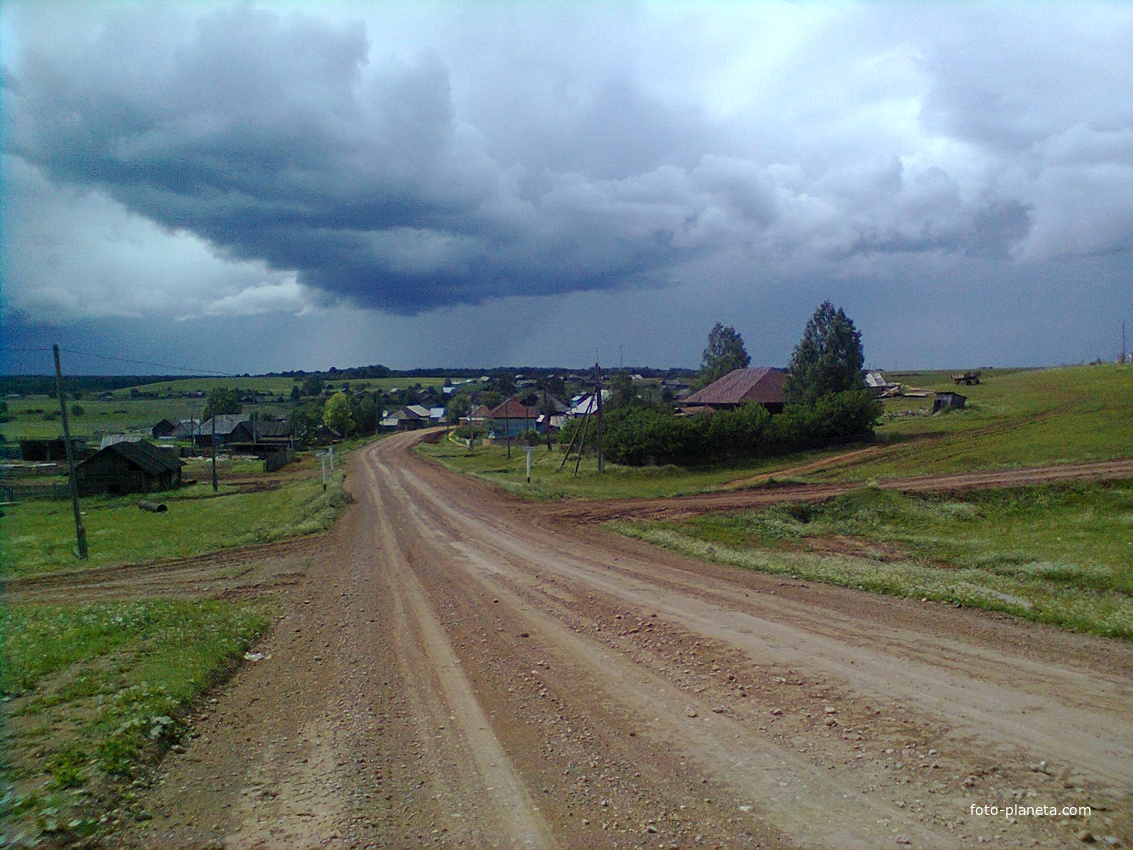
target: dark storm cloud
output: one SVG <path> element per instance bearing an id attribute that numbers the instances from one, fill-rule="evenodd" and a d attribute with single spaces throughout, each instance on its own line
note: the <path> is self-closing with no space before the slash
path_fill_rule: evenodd
<path id="1" fill-rule="evenodd" d="M 674 305 L 674 326 L 696 305 L 710 328 L 717 305 L 781 304 L 803 317 L 830 291 L 883 291 L 894 300 L 937 281 L 1011 305 L 1042 265 L 1130 255 L 1133 240 L 1133 9 L 1117 4 L 933 4 L 388 4 L 362 5 L 49 4 L 13 2 L 3 8 L 3 309 L 55 327 L 66 321 L 153 316 L 195 321 L 361 309 L 402 316 L 435 333 L 434 317 L 475 304 L 498 338 L 510 327 L 504 306 L 526 296 L 547 296 L 548 309 L 580 299 L 646 314 L 631 298 Z"/>
<path id="2" fill-rule="evenodd" d="M 666 198 L 643 192 L 640 184 L 575 183 L 569 175 L 553 179 L 534 200 L 512 191 L 500 166 L 484 153 L 475 133 L 463 132 L 453 113 L 448 70 L 436 56 L 420 55 L 412 63 L 371 68 L 364 28 L 242 9 L 197 17 L 187 33 L 117 15 L 77 56 L 28 51 L 14 100 L 8 149 L 59 181 L 101 189 L 131 210 L 173 229 L 188 229 L 236 259 L 265 259 L 273 268 L 297 270 L 303 283 L 388 311 L 409 313 L 453 302 L 473 303 L 507 294 L 543 294 L 629 283 L 666 265 L 692 246 L 674 244 L 672 229 L 686 213 L 669 210 Z M 604 147 L 597 171 L 619 176 L 631 171 L 638 139 L 650 136 L 647 125 L 626 124 Z M 600 96 L 575 131 L 586 134 L 617 123 L 619 93 Z"/>

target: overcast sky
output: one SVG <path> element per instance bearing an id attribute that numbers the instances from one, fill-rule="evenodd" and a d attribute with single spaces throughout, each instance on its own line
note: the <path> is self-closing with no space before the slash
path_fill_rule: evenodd
<path id="1" fill-rule="evenodd" d="M 824 298 L 844 308 L 863 333 L 867 363 L 886 368 L 1046 365 L 1118 356 L 1123 318 L 1133 324 L 1133 3 L 868 3 L 675 2 L 83 3 L 5 1 L 0 10 L 3 80 L 0 305 L 5 371 L 50 371 L 50 343 L 60 342 L 72 372 L 169 372 L 124 361 L 242 373 L 383 363 L 392 367 L 608 364 L 696 367 L 714 322 L 735 326 L 757 365 L 785 365 L 808 317 Z"/>

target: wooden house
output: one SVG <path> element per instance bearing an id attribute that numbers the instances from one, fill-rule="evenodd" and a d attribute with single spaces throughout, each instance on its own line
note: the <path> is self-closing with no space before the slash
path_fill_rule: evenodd
<path id="1" fill-rule="evenodd" d="M 180 485 L 182 462 L 177 458 L 174 450 L 161 448 L 146 441 L 113 443 L 74 467 L 79 495 L 145 493 L 170 489 Z"/>

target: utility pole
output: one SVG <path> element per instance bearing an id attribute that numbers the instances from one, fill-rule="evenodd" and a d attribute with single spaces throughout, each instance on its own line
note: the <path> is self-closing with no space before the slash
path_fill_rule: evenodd
<path id="1" fill-rule="evenodd" d="M 216 428 L 216 415 L 215 411 L 213 417 L 211 417 L 212 429 L 211 449 L 212 461 L 212 488 L 214 492 L 218 492 L 217 461 Z"/>
<path id="2" fill-rule="evenodd" d="M 602 376 L 599 365 L 596 361 L 595 370 L 595 396 L 597 416 L 597 452 L 598 471 L 601 475 L 604 469 L 603 446 L 602 387 Z"/>
<path id="3" fill-rule="evenodd" d="M 547 448 L 548 452 L 552 451 L 550 426 L 551 414 L 547 395 L 546 378 L 544 378 L 543 388 L 543 415 L 545 419 L 544 426 Z"/>
<path id="4" fill-rule="evenodd" d="M 66 402 L 62 381 L 59 347 L 56 343 L 53 348 L 57 382 L 57 389 L 61 410 L 66 456 L 68 466 L 77 541 L 77 554 L 80 559 L 87 559 L 88 553 L 85 530 L 82 521 L 77 489 L 73 449 L 71 440 Z"/>
<path id="5" fill-rule="evenodd" d="M 1122 349 L 1120 362 L 1125 364 L 1127 355 L 1126 332 L 1126 324 L 1123 320 L 1122 329 Z"/>

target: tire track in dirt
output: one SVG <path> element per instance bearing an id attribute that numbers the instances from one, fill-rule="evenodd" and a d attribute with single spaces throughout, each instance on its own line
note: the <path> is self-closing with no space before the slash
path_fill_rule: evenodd
<path id="1" fill-rule="evenodd" d="M 1133 728 L 1130 723 L 1129 655 L 1119 674 L 1099 676 L 1098 672 L 1031 660 L 992 649 L 876 625 L 871 633 L 863 632 L 860 617 L 832 615 L 824 619 L 798 607 L 793 611 L 776 602 L 772 618 L 727 610 L 734 587 L 715 589 L 698 574 L 672 583 L 683 593 L 675 601 L 657 588 L 666 583 L 654 560 L 636 566 L 587 563 L 563 554 L 562 541 L 553 539 L 531 546 L 532 537 L 505 527 L 499 534 L 500 557 L 515 556 L 529 563 L 554 564 L 556 575 L 571 574 L 587 586 L 677 619 L 693 633 L 717 636 L 753 655 L 804 658 L 841 677 L 857 692 L 884 696 L 947 722 L 953 737 L 977 741 L 990 750 L 1025 750 L 1035 762 L 1058 762 L 1062 771 L 1092 778 L 1104 795 L 1121 798 L 1129 793 L 1128 776 L 1133 774 Z M 417 495 L 430 499 L 455 522 L 465 524 L 468 537 L 476 536 L 476 523 L 495 520 L 446 506 L 440 489 L 420 484 Z M 1030 481 L 1068 474 L 1066 469 L 994 474 L 995 481 Z M 1126 465 L 1093 464 L 1071 470 L 1072 475 L 1108 475 Z M 949 476 L 946 487 L 979 486 L 986 476 Z"/>
<path id="2" fill-rule="evenodd" d="M 408 531 L 393 528 L 390 514 L 379 509 L 374 530 L 376 548 L 380 548 L 394 591 L 393 636 L 407 680 L 412 672 L 429 671 L 429 675 L 412 689 L 409 696 L 419 717 L 429 717 L 428 726 L 420 731 L 424 737 L 436 728 L 430 747 L 431 755 L 441 751 L 452 771 L 436 770 L 434 778 L 442 782 L 449 801 L 462 809 L 460 819 L 450 819 L 449 832 L 454 837 L 471 828 L 469 839 L 484 846 L 551 848 L 558 847 L 530 794 L 515 772 L 475 698 L 455 656 L 405 556 L 399 541 Z M 379 462 L 366 466 L 367 493 L 385 501 L 389 494 L 388 471 Z M 472 825 L 466 815 L 475 813 L 478 822 Z M 388 474 L 379 482 L 378 471 Z"/>
<path id="3" fill-rule="evenodd" d="M 417 505 L 416 518 L 421 535 L 427 534 L 462 554 L 449 562 L 473 573 L 486 590 L 508 600 L 513 609 L 522 610 L 532 632 L 537 632 L 556 657 L 556 668 L 568 665 L 579 673 L 570 688 L 617 704 L 617 713 L 635 718 L 638 730 L 660 750 L 680 744 L 701 772 L 719 786 L 729 788 L 739 807 L 755 808 L 805 846 L 874 847 L 876 840 L 873 830 L 880 819 L 889 822 L 895 830 L 921 844 L 950 847 L 955 841 L 943 832 L 926 828 L 899 808 L 874 799 L 848 801 L 842 786 L 783 748 L 752 735 L 743 724 L 716 713 L 698 696 L 687 694 L 645 668 L 585 638 L 563 625 L 560 612 L 545 612 L 527 602 L 528 593 L 507 589 L 535 564 L 550 564 L 562 555 L 506 552 L 486 544 L 483 530 L 466 527 L 463 535 L 452 534 L 452 514 L 441 509 L 445 522 L 426 518 L 421 506 L 434 493 L 408 477 L 404 468 L 385 467 L 384 472 L 399 479 L 405 487 L 405 502 Z"/>
<path id="4" fill-rule="evenodd" d="M 1133 647 L 982 614 L 743 572 L 656 550 L 594 527 L 600 505 L 528 505 L 418 458 L 413 434 L 390 437 L 352 456 L 349 485 L 358 500 L 307 558 L 306 574 L 279 590 L 283 610 L 260 663 L 246 666 L 196 726 L 198 737 L 166 764 L 153 791 L 139 802 L 154 816 L 111 841 L 128 847 L 593 846 L 839 847 L 1070 844 L 1083 820 L 1023 819 L 1014 823 L 971 816 L 970 804 L 1090 804 L 1092 834 L 1133 842 L 1129 785 L 1133 696 Z M 1083 475 L 1125 474 L 1079 464 Z"/>

